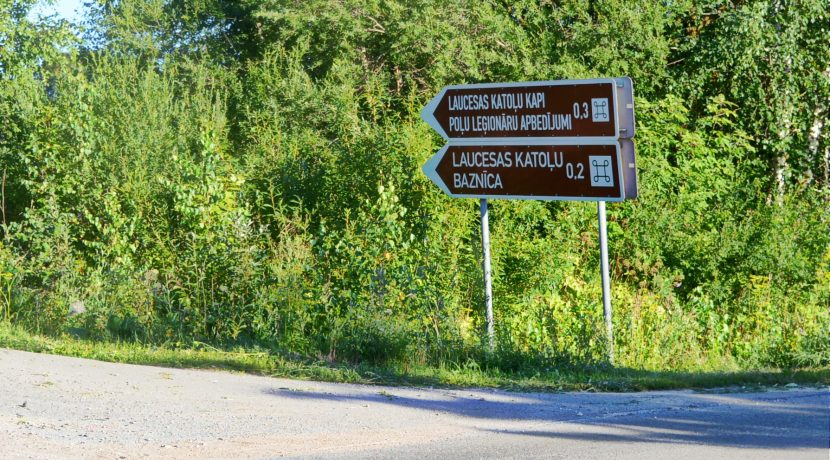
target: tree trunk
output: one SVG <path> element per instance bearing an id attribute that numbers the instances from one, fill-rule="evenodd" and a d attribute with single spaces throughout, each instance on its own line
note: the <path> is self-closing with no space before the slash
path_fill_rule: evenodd
<path id="1" fill-rule="evenodd" d="M 821 147 L 821 143 L 823 131 L 826 125 L 828 115 L 828 108 L 830 105 L 830 99 L 823 102 L 819 102 L 814 112 L 814 122 L 810 130 L 808 138 L 808 147 L 812 165 L 818 163 L 819 148 Z M 830 146 L 825 146 L 823 154 L 823 185 L 830 188 Z M 830 78 L 830 66 L 824 72 L 825 77 Z"/>
<path id="2" fill-rule="evenodd" d="M 786 175 L 789 167 L 788 162 L 788 155 L 785 153 L 780 153 L 775 159 L 775 176 L 776 186 L 775 203 L 779 205 L 783 204 L 783 197 L 786 190 Z"/>

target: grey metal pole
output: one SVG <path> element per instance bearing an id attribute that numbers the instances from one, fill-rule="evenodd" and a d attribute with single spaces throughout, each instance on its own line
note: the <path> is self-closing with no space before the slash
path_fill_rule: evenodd
<path id="1" fill-rule="evenodd" d="M 480 209 L 482 236 L 484 274 L 485 290 L 486 316 L 488 337 L 490 350 L 492 351 L 495 345 L 492 294 L 491 269 L 490 251 L 489 230 L 488 203 L 486 199 L 480 199 Z"/>
<path id="2" fill-rule="evenodd" d="M 603 309 L 607 335 L 608 345 L 608 355 L 609 361 L 613 362 L 614 352 L 612 318 L 609 269 L 607 239 L 606 209 L 604 201 L 598 201 L 598 208 L 599 231 L 600 245 L 601 267 Z"/>

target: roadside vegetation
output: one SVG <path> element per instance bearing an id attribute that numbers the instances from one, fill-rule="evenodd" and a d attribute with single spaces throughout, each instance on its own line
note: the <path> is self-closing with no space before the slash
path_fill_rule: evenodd
<path id="1" fill-rule="evenodd" d="M 27 17 L 34 0 L 0 0 L 0 329 L 0 346 L 141 363 L 225 367 L 275 375 L 353 381 L 489 385 L 550 389 L 630 389 L 739 384 L 827 383 L 830 360 L 830 43 L 829 1 L 589 1 L 279 0 L 97 0 L 85 25 Z M 490 211 L 497 346 L 492 353 L 486 348 L 477 201 L 446 198 L 419 170 L 443 142 L 418 117 L 424 103 L 446 84 L 625 76 L 635 81 L 640 199 L 608 206 L 615 339 L 615 363 L 606 361 L 594 203 L 492 201 Z"/>
<path id="2" fill-rule="evenodd" d="M 735 367 L 707 371 L 653 371 L 612 366 L 608 363 L 593 364 L 557 362 L 545 359 L 529 365 L 526 361 L 516 367 L 515 357 L 488 353 L 477 362 L 471 360 L 463 364 L 449 363 L 435 365 L 388 363 L 383 365 L 339 363 L 295 355 L 280 355 L 269 349 L 239 346 L 220 349 L 201 342 L 193 342 L 185 347 L 173 348 L 168 344 L 156 345 L 139 343 L 135 341 L 96 341 L 67 336 L 56 337 L 36 335 L 19 327 L 0 326 L 0 347 L 120 363 L 195 369 L 233 371 L 282 378 L 377 385 L 437 387 L 443 388 L 466 387 L 496 387 L 513 391 L 559 392 L 564 391 L 635 391 L 684 389 L 740 392 L 830 385 L 830 366 L 796 369 L 762 368 L 745 371 Z"/>

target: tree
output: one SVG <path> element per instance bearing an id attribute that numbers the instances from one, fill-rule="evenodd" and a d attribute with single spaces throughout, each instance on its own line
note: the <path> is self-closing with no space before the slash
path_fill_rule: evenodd
<path id="1" fill-rule="evenodd" d="M 830 5 L 827 0 L 757 0 L 744 2 L 722 1 L 694 1 L 678 23 L 676 50 L 672 56 L 671 77 L 697 113 L 701 113 L 710 95 L 722 94 L 739 108 L 738 126 L 752 136 L 759 155 L 768 165 L 771 190 L 776 197 L 782 197 L 788 185 L 798 181 L 810 182 L 822 176 L 827 187 L 828 137 L 824 131 L 830 97 Z"/>

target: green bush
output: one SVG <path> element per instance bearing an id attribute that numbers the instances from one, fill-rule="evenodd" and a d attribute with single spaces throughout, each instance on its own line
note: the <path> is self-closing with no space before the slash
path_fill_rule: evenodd
<path id="1" fill-rule="evenodd" d="M 288 354 L 356 363 L 498 368 L 507 371 L 604 362 L 607 349 L 601 299 L 595 203 L 490 201 L 497 348 L 489 350 L 484 318 L 478 202 L 446 198 L 419 170 L 442 143 L 418 117 L 419 110 L 444 84 L 631 75 L 637 89 L 637 147 L 640 199 L 608 205 L 616 365 L 645 369 L 696 370 L 827 364 L 830 339 L 830 253 L 826 113 L 830 87 L 823 76 L 827 60 L 826 1 L 779 11 L 759 1 L 736 5 L 705 2 L 536 2 L 346 1 L 186 2 L 125 0 L 93 8 L 90 40 L 74 40 L 67 24 L 28 20 L 29 0 L 0 13 L 0 195 L 0 320 L 51 334 L 68 333 L 101 340 L 133 340 L 187 347 L 196 342 L 264 347 Z M 761 49 L 774 45 L 769 61 L 758 58 Z"/>

